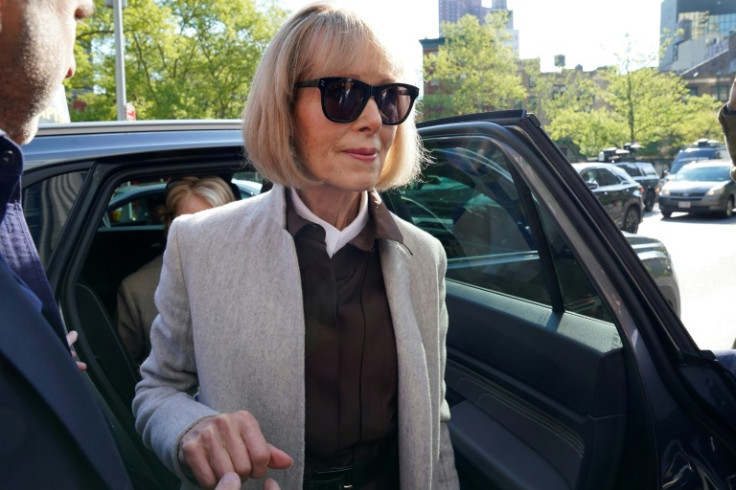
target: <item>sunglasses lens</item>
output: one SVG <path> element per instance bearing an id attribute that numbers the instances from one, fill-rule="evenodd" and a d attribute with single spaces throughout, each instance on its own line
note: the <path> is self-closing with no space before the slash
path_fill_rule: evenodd
<path id="1" fill-rule="evenodd" d="M 324 87 L 323 98 L 323 105 L 325 113 L 333 120 L 337 122 L 349 122 L 357 119 L 364 106 L 367 95 L 367 87 L 362 84 L 347 80 L 333 80 Z"/>
<path id="2" fill-rule="evenodd" d="M 403 120 L 409 113 L 412 103 L 412 96 L 406 88 L 401 86 L 390 86 L 383 89 L 376 95 L 375 99 L 382 118 L 383 122 L 387 124 L 396 124 Z"/>

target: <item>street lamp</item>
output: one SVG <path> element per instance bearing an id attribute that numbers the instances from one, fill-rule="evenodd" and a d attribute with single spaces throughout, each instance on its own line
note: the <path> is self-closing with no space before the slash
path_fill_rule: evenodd
<path id="1" fill-rule="evenodd" d="M 124 41 L 122 19 L 122 9 L 127 6 L 127 0 L 105 0 L 105 6 L 113 8 L 114 18 L 115 49 L 116 53 L 116 89 L 117 111 L 117 120 L 123 121 L 127 119 L 126 108 L 126 92 L 125 77 L 124 54 Z"/>

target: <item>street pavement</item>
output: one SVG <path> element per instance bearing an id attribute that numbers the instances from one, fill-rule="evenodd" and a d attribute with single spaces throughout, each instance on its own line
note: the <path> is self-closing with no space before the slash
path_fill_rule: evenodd
<path id="1" fill-rule="evenodd" d="M 716 216 L 692 216 L 675 212 L 670 219 L 664 219 L 656 206 L 653 211 L 646 214 L 637 234 L 654 237 L 662 241 L 670 253 L 678 279 L 681 297 L 681 318 L 689 333 L 701 349 L 717 350 L 731 348 L 736 338 L 736 216 L 725 220 Z"/>

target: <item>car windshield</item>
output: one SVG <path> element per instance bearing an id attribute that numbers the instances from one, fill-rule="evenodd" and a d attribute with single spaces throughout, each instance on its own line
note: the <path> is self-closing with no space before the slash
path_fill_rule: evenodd
<path id="1" fill-rule="evenodd" d="M 705 166 L 692 165 L 684 167 L 674 178 L 673 181 L 686 181 L 709 182 L 722 182 L 730 179 L 729 173 L 730 169 L 730 165 L 714 166 Z"/>
<path id="2" fill-rule="evenodd" d="M 693 149 L 683 150 L 674 160 L 669 171 L 671 173 L 676 173 L 685 165 L 691 162 L 713 158 L 715 151 L 711 148 L 705 148 L 701 149 Z"/>

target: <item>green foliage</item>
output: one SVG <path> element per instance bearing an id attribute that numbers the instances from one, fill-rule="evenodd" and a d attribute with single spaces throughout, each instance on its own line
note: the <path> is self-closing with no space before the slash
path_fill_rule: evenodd
<path id="1" fill-rule="evenodd" d="M 125 36 L 126 99 L 135 105 L 138 119 L 223 118 L 240 118 L 255 69 L 268 42 L 285 17 L 285 12 L 273 4 L 248 0 L 129 0 L 127 8 L 123 10 L 123 29 Z M 100 0 L 95 0 L 96 12 L 88 24 L 78 28 L 77 74 L 67 85 L 88 106 L 82 111 L 72 110 L 73 120 L 116 119 L 114 39 L 112 11 Z"/>
<path id="2" fill-rule="evenodd" d="M 479 112 L 516 106 L 526 96 L 517 68 L 512 48 L 508 45 L 509 35 L 504 27 L 507 20 L 506 13 L 490 13 L 482 25 L 475 16 L 466 15 L 456 23 L 443 23 L 442 28 L 445 35 L 444 44 L 438 47 L 438 52 L 427 55 L 424 60 L 425 78 L 431 88 L 424 96 L 423 109 L 426 118 L 430 118 Z"/>
<path id="3" fill-rule="evenodd" d="M 719 103 L 709 96 L 690 97 L 683 80 L 672 72 L 660 72 L 653 68 L 644 68 L 622 73 L 612 67 L 601 72 L 597 90 L 591 90 L 593 79 L 589 78 L 583 84 L 568 78 L 564 83 L 566 89 L 562 94 L 552 95 L 546 104 L 544 114 L 549 122 L 546 127 L 552 138 L 558 140 L 566 139 L 573 142 L 582 156 L 593 157 L 604 147 L 616 146 L 620 147 L 626 142 L 636 142 L 642 145 L 647 155 L 671 158 L 679 148 L 699 138 L 705 137 L 716 138 L 720 133 L 716 113 Z"/>

